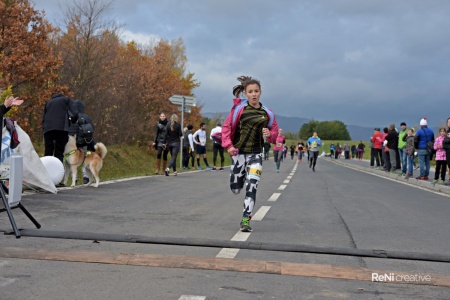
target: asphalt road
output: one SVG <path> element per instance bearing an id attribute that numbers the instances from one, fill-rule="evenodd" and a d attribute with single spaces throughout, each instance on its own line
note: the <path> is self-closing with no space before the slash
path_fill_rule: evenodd
<path id="1" fill-rule="evenodd" d="M 366 172 L 364 162 L 338 163 L 320 157 L 314 173 L 305 162 L 298 165 L 288 157 L 277 174 L 272 160 L 264 161 L 262 180 L 259 186 L 251 233 L 239 233 L 239 227 L 244 195 L 233 195 L 228 188 L 229 168 L 223 172 L 199 171 L 180 174 L 176 177 L 155 176 L 103 183 L 98 188 L 82 187 L 60 189 L 58 194 L 42 194 L 24 195 L 22 203 L 43 226 L 38 230 L 20 210 L 14 210 L 15 219 L 23 235 L 18 240 L 12 235 L 0 235 L 0 299 L 301 299 L 450 299 L 450 198 L 447 194 L 425 189 L 418 185 L 402 183 L 382 174 Z M 0 217 L 0 231 L 6 233 L 12 230 L 5 212 Z M 390 275 L 382 282 L 372 280 L 384 274 Z"/>

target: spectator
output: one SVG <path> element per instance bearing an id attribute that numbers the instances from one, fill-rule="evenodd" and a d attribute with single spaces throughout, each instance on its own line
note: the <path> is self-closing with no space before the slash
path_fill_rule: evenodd
<path id="1" fill-rule="evenodd" d="M 335 147 L 334 143 L 331 143 L 330 148 L 330 157 L 333 158 L 335 154 Z"/>
<path id="2" fill-rule="evenodd" d="M 171 159 L 168 166 L 165 170 L 165 175 L 169 177 L 170 168 L 172 168 L 174 172 L 174 176 L 177 176 L 176 163 L 177 156 L 180 149 L 180 140 L 183 135 L 182 133 L 181 126 L 178 122 L 178 117 L 176 114 L 172 114 L 171 119 L 170 117 L 170 122 L 167 126 L 167 131 L 166 138 L 164 143 L 171 154 Z"/>
<path id="3" fill-rule="evenodd" d="M 358 158 L 360 161 L 363 159 L 364 149 L 365 151 L 365 146 L 362 142 L 361 140 L 357 147 L 358 149 Z"/>
<path id="4" fill-rule="evenodd" d="M 406 173 L 405 179 L 409 179 L 409 178 L 413 177 L 413 167 L 415 154 L 414 140 L 414 136 L 415 132 L 414 128 L 412 128 L 408 130 L 406 143 L 405 152 L 407 156 L 407 175 Z"/>
<path id="5" fill-rule="evenodd" d="M 0 117 L 2 121 L 4 116 L 9 110 L 10 110 L 12 106 L 18 106 L 20 105 L 25 101 L 11 96 L 6 99 L 5 99 L 3 104 L 1 105 L 0 106 Z M 2 91 L 0 88 L 0 93 L 1 95 Z"/>
<path id="6" fill-rule="evenodd" d="M 380 131 L 380 128 L 374 128 L 374 133 L 372 137 L 371 136 L 371 141 L 373 144 L 373 150 L 371 153 L 370 167 L 374 167 L 375 160 L 376 162 L 376 167 L 379 168 L 383 165 L 382 152 L 382 142 L 383 136 Z"/>
<path id="7" fill-rule="evenodd" d="M 400 127 L 401 125 L 401 130 L 398 135 L 398 147 L 399 157 L 401 164 L 401 176 L 405 176 L 407 171 L 407 156 L 405 153 L 407 134 L 406 124 L 405 122 L 401 122 Z"/>
<path id="8" fill-rule="evenodd" d="M 202 155 L 207 169 L 211 169 L 213 168 L 209 166 L 206 155 L 206 124 L 202 122 L 201 124 L 200 122 L 200 129 L 199 129 L 194 133 L 193 138 L 194 143 L 197 145 L 197 161 L 198 169 L 202 171 L 202 168 L 200 164 L 200 155 Z"/>
<path id="9" fill-rule="evenodd" d="M 448 175 L 449 181 L 444 185 L 450 185 L 450 118 L 448 118 L 446 124 L 447 130 L 446 137 L 445 137 L 443 142 L 443 146 L 446 152 L 446 155 L 447 167 L 449 170 L 449 177 Z"/>
<path id="10" fill-rule="evenodd" d="M 222 144 L 232 158 L 230 173 L 230 188 L 234 194 L 239 194 L 245 184 L 246 191 L 245 195 L 243 215 L 240 224 L 240 230 L 244 232 L 251 232 L 252 230 L 249 223 L 256 200 L 256 195 L 262 172 L 262 159 L 261 154 L 265 136 L 269 142 L 275 143 L 278 133 L 278 125 L 274 113 L 260 102 L 261 90 L 261 86 L 259 81 L 250 77 L 242 76 L 237 79 L 242 83 L 233 88 L 233 93 L 235 96 L 234 105 L 224 124 L 222 134 Z M 238 98 L 243 92 L 247 99 L 242 99 Z"/>
<path id="11" fill-rule="evenodd" d="M 387 146 L 389 149 L 390 162 L 391 168 L 390 172 L 392 173 L 396 173 L 396 169 L 397 163 L 396 158 L 396 154 L 398 151 L 398 134 L 395 128 L 395 124 L 390 124 L 390 125 L 387 136 L 386 135 L 385 139 L 387 142 Z"/>
<path id="12" fill-rule="evenodd" d="M 382 148 L 382 152 L 384 163 L 384 170 L 388 173 L 391 169 L 390 157 L 389 153 L 389 149 L 387 146 L 386 136 L 388 135 L 388 128 L 386 127 L 383 128 L 382 142 L 383 144 Z"/>
<path id="13" fill-rule="evenodd" d="M 420 125 L 421 129 L 416 132 L 415 139 L 415 147 L 417 150 L 419 163 L 420 175 L 415 179 L 422 180 L 429 180 L 429 174 L 430 166 L 431 154 L 428 150 L 427 143 L 431 141 L 434 142 L 434 134 L 432 130 L 427 127 L 427 122 L 426 118 L 420 119 Z"/>
<path id="14" fill-rule="evenodd" d="M 358 153 L 356 145 L 352 144 L 351 149 L 352 159 L 357 158 L 357 153 Z"/>
<path id="15" fill-rule="evenodd" d="M 95 152 L 95 143 L 94 138 L 88 139 L 83 138 L 80 134 L 80 124 L 89 124 L 92 126 L 92 130 L 94 129 L 94 125 L 92 121 L 89 116 L 85 114 L 85 107 L 84 103 L 80 100 L 72 100 L 70 103 L 70 112 L 75 115 L 71 119 L 68 131 L 68 135 L 76 135 L 76 147 L 84 152 L 86 156 L 87 151 Z M 86 172 L 85 166 L 83 164 L 82 170 L 83 180 L 83 184 L 89 184 L 89 178 Z"/>
<path id="16" fill-rule="evenodd" d="M 159 119 L 158 123 L 156 127 L 156 131 L 153 143 L 152 144 L 157 151 L 156 169 L 155 174 L 157 175 L 159 174 L 164 175 L 160 172 L 161 162 L 161 158 L 163 159 L 162 170 L 165 170 L 167 166 L 167 162 L 168 150 L 165 144 L 167 129 L 168 120 L 167 119 L 165 113 L 160 113 Z"/>
<path id="17" fill-rule="evenodd" d="M 435 174 L 434 178 L 433 183 L 437 183 L 443 184 L 445 180 L 445 176 L 447 164 L 446 159 L 446 152 L 444 148 L 443 147 L 443 143 L 444 139 L 446 136 L 446 129 L 444 128 L 440 128 L 439 131 L 439 135 L 436 139 L 434 143 L 434 149 L 436 150 L 436 154 L 435 161 L 436 161 Z M 439 174 L 441 178 L 438 182 L 439 176 Z"/>
<path id="18" fill-rule="evenodd" d="M 217 158 L 217 154 L 219 153 L 221 160 L 221 166 L 218 170 L 223 171 L 224 161 L 224 150 L 221 144 L 222 136 L 222 126 L 221 122 L 217 122 L 217 123 L 216 127 L 212 129 L 210 134 L 210 138 L 213 142 L 213 166 L 212 170 L 215 171 L 217 170 L 216 165 Z"/>
<path id="19" fill-rule="evenodd" d="M 350 159 L 350 147 L 347 141 L 344 145 L 343 149 L 344 151 L 344 158 L 346 159 Z"/>
<path id="20" fill-rule="evenodd" d="M 192 159 L 192 168 L 194 168 L 194 158 L 195 160 L 194 149 L 193 136 L 192 131 L 193 127 L 190 123 L 184 131 L 183 138 L 183 169 L 189 170 L 189 160 Z"/>
<path id="21" fill-rule="evenodd" d="M 63 163 L 64 152 L 65 146 L 68 141 L 69 119 L 69 112 L 71 103 L 70 99 L 62 94 L 54 94 L 50 100 L 45 103 L 42 125 L 44 134 L 44 141 L 45 147 L 44 156 L 55 156 Z"/>

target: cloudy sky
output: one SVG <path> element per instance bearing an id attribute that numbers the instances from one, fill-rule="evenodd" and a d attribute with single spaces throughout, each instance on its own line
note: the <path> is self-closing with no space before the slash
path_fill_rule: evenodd
<path id="1" fill-rule="evenodd" d="M 352 125 L 384 127 L 390 123 L 398 124 L 404 120 L 409 125 L 417 125 L 422 117 L 427 117 L 430 125 L 435 126 L 450 117 L 450 59 L 450 0 L 281 0 L 275 1 L 252 0 L 115 0 L 107 16 L 125 25 L 122 39 L 145 43 L 152 39 L 172 40 L 181 37 L 185 42 L 189 70 L 202 85 L 193 92 L 204 106 L 203 112 L 228 112 L 232 103 L 232 87 L 238 83 L 236 77 L 243 75 L 253 76 L 261 81 L 262 88 L 261 102 L 272 109 L 276 114 L 285 116 L 311 118 L 318 120 L 339 120 Z M 58 4 L 64 6 L 73 1 L 51 0 L 34 0 L 35 8 L 46 11 L 47 18 L 52 22 L 61 14 Z"/>

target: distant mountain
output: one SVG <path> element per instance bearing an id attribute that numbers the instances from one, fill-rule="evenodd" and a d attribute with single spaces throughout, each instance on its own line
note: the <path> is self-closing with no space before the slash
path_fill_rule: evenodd
<path id="1" fill-rule="evenodd" d="M 311 121 L 311 119 L 298 117 L 288 117 L 277 115 L 276 118 L 280 128 L 282 128 L 285 132 L 298 133 L 302 125 Z M 354 125 L 350 125 L 346 124 L 349 133 L 352 140 L 361 140 L 365 141 L 369 140 L 373 132 L 373 128 Z M 218 118 L 219 116 L 223 119 L 225 119 L 229 112 L 212 113 L 206 112 L 201 115 L 208 118 Z"/>

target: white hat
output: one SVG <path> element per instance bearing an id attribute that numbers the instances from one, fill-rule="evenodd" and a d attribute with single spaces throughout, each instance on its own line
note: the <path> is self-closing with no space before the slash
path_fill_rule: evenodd
<path id="1" fill-rule="evenodd" d="M 427 121 L 425 117 L 424 118 L 420 120 L 420 126 L 426 126 L 427 125 Z"/>

